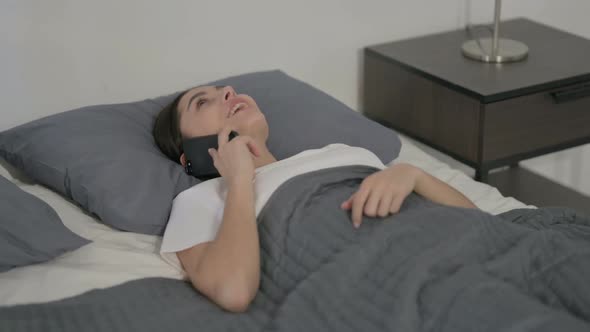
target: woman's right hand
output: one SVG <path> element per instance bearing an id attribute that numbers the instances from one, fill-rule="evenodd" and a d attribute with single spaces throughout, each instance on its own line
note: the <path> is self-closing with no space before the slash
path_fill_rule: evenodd
<path id="1" fill-rule="evenodd" d="M 239 182 L 247 181 L 251 182 L 254 178 L 254 171 L 255 167 L 253 157 L 260 157 L 260 150 L 252 137 L 248 136 L 242 136 L 240 135 L 229 141 L 229 135 L 232 129 L 231 127 L 224 127 L 218 135 L 218 149 L 210 148 L 209 153 L 213 159 L 214 165 L 222 177 L 227 181 L 229 186 Z"/>

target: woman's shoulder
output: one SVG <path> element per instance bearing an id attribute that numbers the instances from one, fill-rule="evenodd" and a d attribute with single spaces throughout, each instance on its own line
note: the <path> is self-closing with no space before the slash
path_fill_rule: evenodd
<path id="1" fill-rule="evenodd" d="M 178 194 L 173 200 L 173 204 L 181 204 L 188 201 L 195 202 L 195 199 L 212 199 L 216 197 L 221 195 L 223 192 L 222 178 L 218 177 L 201 182 L 193 186 L 186 189 Z"/>

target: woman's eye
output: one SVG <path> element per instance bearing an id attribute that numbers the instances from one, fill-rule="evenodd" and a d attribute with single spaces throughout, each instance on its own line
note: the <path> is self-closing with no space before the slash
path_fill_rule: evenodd
<path id="1" fill-rule="evenodd" d="M 205 99 L 201 99 L 197 102 L 197 106 L 198 108 L 205 104 L 208 101 Z"/>

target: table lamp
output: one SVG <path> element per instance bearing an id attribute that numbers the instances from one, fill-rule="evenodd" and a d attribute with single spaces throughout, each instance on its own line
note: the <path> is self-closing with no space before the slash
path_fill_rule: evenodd
<path id="1" fill-rule="evenodd" d="M 500 22 L 501 0 L 495 0 L 494 21 L 493 38 L 485 38 L 469 40 L 462 45 L 462 52 L 464 56 L 476 60 L 489 63 L 500 63 L 520 61 L 526 58 L 528 54 L 528 48 L 524 43 L 509 39 L 499 38 Z"/>

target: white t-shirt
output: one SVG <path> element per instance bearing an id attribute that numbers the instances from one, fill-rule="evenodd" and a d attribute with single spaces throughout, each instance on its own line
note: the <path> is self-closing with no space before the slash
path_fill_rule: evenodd
<path id="1" fill-rule="evenodd" d="M 163 238 L 160 253 L 167 262 L 185 274 L 175 252 L 186 249 L 201 243 L 214 240 L 222 222 L 227 190 L 224 180 L 220 177 L 202 182 L 178 194 L 174 200 L 169 220 Z M 306 150 L 290 157 L 255 169 L 254 188 L 256 218 L 272 194 L 281 184 L 291 178 L 304 173 L 327 168 L 350 165 L 366 165 L 382 169 L 386 167 L 375 154 L 365 148 L 353 147 L 343 144 L 331 144 L 319 149 Z"/>

